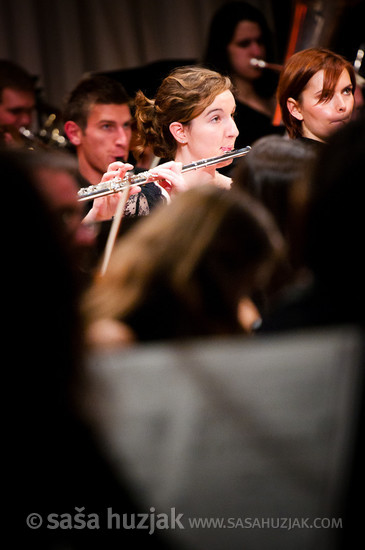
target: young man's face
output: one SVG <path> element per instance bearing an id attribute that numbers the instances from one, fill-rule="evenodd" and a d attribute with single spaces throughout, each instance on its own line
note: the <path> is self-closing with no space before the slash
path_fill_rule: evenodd
<path id="1" fill-rule="evenodd" d="M 132 137 L 132 117 L 128 104 L 116 105 L 118 104 L 96 104 L 91 107 L 85 130 L 78 133 L 79 144 L 75 144 L 79 161 L 80 171 L 86 178 L 90 180 L 90 174 L 94 174 L 96 178 L 100 180 L 102 175 L 106 172 L 109 164 L 117 160 L 127 161 L 129 153 L 130 142 Z"/>

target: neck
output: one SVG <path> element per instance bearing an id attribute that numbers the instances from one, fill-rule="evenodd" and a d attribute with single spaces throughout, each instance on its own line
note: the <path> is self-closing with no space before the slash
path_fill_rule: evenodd
<path id="1" fill-rule="evenodd" d="M 178 146 L 174 159 L 174 161 L 179 162 L 181 162 L 183 166 L 189 164 L 194 161 L 199 160 L 200 159 L 192 158 L 188 145 L 184 145 L 182 146 Z"/>
<path id="2" fill-rule="evenodd" d="M 188 189 L 196 186 L 207 185 L 214 185 L 218 187 L 230 188 L 231 184 L 231 179 L 221 173 L 213 167 L 207 167 L 203 168 L 200 168 L 196 170 L 188 171 L 183 176 Z"/>
<path id="3" fill-rule="evenodd" d="M 190 171 L 183 174 L 184 179 L 188 187 L 193 187 L 197 185 L 201 185 L 214 183 L 218 173 L 214 168 L 210 167 L 205 167 L 207 168 L 202 168 L 195 170 Z"/>
<path id="4" fill-rule="evenodd" d="M 213 184 L 219 187 L 225 187 L 229 188 L 231 185 L 231 179 L 219 172 L 218 169 L 231 163 L 231 161 L 226 161 L 216 164 L 199 168 L 183 173 L 184 179 L 188 187 L 193 187 L 197 185 Z M 181 163 L 184 166 L 201 159 L 193 158 L 187 147 L 183 146 L 178 148 L 174 160 Z"/>

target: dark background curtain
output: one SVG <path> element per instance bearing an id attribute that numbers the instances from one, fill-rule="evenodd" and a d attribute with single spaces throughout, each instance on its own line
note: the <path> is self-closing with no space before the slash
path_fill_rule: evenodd
<path id="1" fill-rule="evenodd" d="M 60 108 L 66 94 L 71 90 L 82 76 L 90 72 L 105 72 L 132 69 L 163 60 L 199 60 L 203 53 L 207 38 L 209 24 L 214 11 L 228 0 L 0 0 L 0 57 L 13 60 L 38 77 L 38 85 L 44 101 Z M 313 25 L 328 31 L 333 22 L 325 19 L 331 17 L 337 23 L 341 20 L 342 31 L 336 44 L 339 53 L 347 53 L 346 48 L 352 47 L 351 56 L 360 39 L 354 25 L 363 26 L 363 21 L 355 12 L 360 3 L 363 11 L 364 2 L 332 0 L 314 1 L 304 0 L 312 10 Z M 296 0 L 249 0 L 265 13 L 276 39 L 277 59 L 279 63 L 283 61 L 291 28 Z M 350 19 L 338 17 L 339 5 L 346 6 Z M 322 34 L 317 32 L 320 44 Z M 314 36 L 310 27 L 309 35 Z"/>
<path id="2" fill-rule="evenodd" d="M 67 92 L 71 90 L 79 79 L 88 72 L 112 71 L 137 67 L 156 61 L 168 59 L 198 59 L 203 53 L 210 20 L 214 12 L 226 0 L 0 0 L 0 57 L 13 60 L 39 77 L 38 81 L 46 100 L 52 104 L 59 106 Z M 264 0 L 250 2 L 264 11 L 274 31 L 275 23 L 273 5 L 280 4 L 284 9 L 283 18 L 288 29 L 292 1 L 280 1 L 273 2 Z M 280 38 L 286 32 L 280 32 Z"/>

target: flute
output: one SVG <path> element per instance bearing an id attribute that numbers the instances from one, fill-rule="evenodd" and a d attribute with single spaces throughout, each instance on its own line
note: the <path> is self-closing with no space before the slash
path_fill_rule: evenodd
<path id="1" fill-rule="evenodd" d="M 283 69 L 283 65 L 281 65 L 273 63 L 269 63 L 261 59 L 251 58 L 250 60 L 250 64 L 255 67 L 260 68 L 271 69 L 271 70 L 279 72 Z"/>
<path id="2" fill-rule="evenodd" d="M 137 174 L 127 175 L 123 178 L 114 178 L 110 181 L 102 182 L 82 188 L 78 192 L 78 200 L 83 201 L 98 198 L 118 192 L 120 192 L 128 186 L 139 186 L 147 183 L 151 176 L 148 170 Z M 222 155 L 206 159 L 202 159 L 183 166 L 182 169 L 182 173 L 217 164 L 225 161 L 243 156 L 249 152 L 251 148 L 250 146 L 243 147 L 245 148 L 229 151 Z"/>

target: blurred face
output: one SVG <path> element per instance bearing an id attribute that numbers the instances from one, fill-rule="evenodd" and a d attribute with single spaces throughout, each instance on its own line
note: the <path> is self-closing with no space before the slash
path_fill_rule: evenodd
<path id="1" fill-rule="evenodd" d="M 34 93 L 12 89 L 13 88 L 4 88 L 2 94 L 0 105 L 0 125 L 8 125 L 18 129 L 22 127 L 28 128 L 32 121 L 32 117 L 35 107 L 35 97 Z"/>
<path id="2" fill-rule="evenodd" d="M 263 43 L 260 26 L 256 23 L 248 21 L 240 21 L 237 26 L 231 41 L 228 45 L 227 50 L 232 70 L 237 76 L 249 80 L 254 80 L 260 77 L 262 73 L 261 69 L 252 66 L 249 61 L 253 58 L 260 59 L 265 59 L 266 55 L 266 49 Z"/>
<path id="3" fill-rule="evenodd" d="M 292 115 L 302 122 L 302 136 L 319 141 L 325 142 L 331 134 L 350 120 L 354 105 L 354 100 L 353 89 L 349 74 L 346 69 L 341 74 L 336 84 L 334 94 L 331 99 L 319 103 L 319 99 L 323 88 L 324 72 L 323 70 L 316 72 L 308 82 L 298 101 L 291 98 L 288 99 L 288 108 Z"/>
<path id="4" fill-rule="evenodd" d="M 221 155 L 234 148 L 235 141 L 239 133 L 233 118 L 235 110 L 235 101 L 231 92 L 227 90 L 217 96 L 214 100 L 203 112 L 184 127 L 186 142 L 186 152 L 189 156 L 191 160 L 196 160 Z"/>
<path id="5" fill-rule="evenodd" d="M 45 167 L 37 169 L 36 179 L 36 183 L 51 209 L 53 213 L 59 221 L 65 232 L 72 251 L 81 266 L 87 255 L 95 243 L 95 235 L 91 228 L 81 223 L 84 216 L 82 203 L 77 200 L 78 185 L 73 176 L 66 171 L 50 169 Z"/>
<path id="6" fill-rule="evenodd" d="M 73 141 L 77 148 L 77 153 L 81 172 L 87 179 L 91 179 L 90 174 L 96 175 L 96 179 L 100 181 L 101 176 L 106 172 L 109 165 L 117 160 L 127 161 L 132 134 L 132 119 L 130 110 L 127 104 L 120 105 L 114 104 L 97 104 L 91 107 L 86 128 L 84 132 L 80 131 L 77 137 L 79 141 L 78 145 Z"/>

